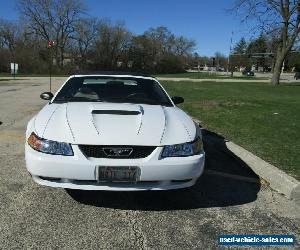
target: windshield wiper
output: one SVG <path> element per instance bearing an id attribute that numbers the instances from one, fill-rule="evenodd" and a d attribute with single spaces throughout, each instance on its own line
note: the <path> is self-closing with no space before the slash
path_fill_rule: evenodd
<path id="1" fill-rule="evenodd" d="M 96 102 L 102 102 L 102 100 L 93 98 L 83 97 L 73 97 L 69 99 L 69 102 L 78 102 L 76 101 L 81 102 L 86 102 L 84 101 L 91 102 L 89 101 Z"/>
<path id="2" fill-rule="evenodd" d="M 54 102 L 60 102 L 58 103 L 63 102 L 61 103 L 66 102 L 103 102 L 102 100 L 98 99 L 91 98 L 85 97 L 67 97 L 69 98 L 65 98 L 55 99 Z"/>

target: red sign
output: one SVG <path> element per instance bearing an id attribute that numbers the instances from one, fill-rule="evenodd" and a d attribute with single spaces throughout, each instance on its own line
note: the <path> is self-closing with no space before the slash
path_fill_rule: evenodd
<path id="1" fill-rule="evenodd" d="M 49 40 L 48 43 L 48 47 L 50 47 L 54 46 L 55 42 L 53 40 Z"/>

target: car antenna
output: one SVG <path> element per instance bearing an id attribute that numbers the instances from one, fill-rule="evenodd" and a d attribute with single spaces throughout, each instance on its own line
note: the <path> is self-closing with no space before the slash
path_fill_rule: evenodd
<path id="1" fill-rule="evenodd" d="M 50 59 L 49 62 L 49 91 L 52 92 L 52 75 L 51 77 L 52 71 L 52 66 L 53 62 L 52 53 L 53 49 L 52 48 L 55 44 L 55 42 L 53 40 L 49 40 L 48 43 L 48 47 L 50 51 L 49 50 L 49 55 Z"/>

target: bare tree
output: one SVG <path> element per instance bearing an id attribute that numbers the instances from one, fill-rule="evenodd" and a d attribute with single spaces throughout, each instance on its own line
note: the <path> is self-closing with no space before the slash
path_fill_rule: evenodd
<path id="1" fill-rule="evenodd" d="M 255 25 L 257 24 L 262 31 L 268 34 L 276 35 L 277 38 L 275 58 L 274 57 L 273 75 L 271 81 L 272 84 L 277 85 L 279 84 L 280 76 L 284 61 L 294 45 L 296 40 L 299 36 L 300 30 L 300 0 L 238 0 L 235 5 L 234 9 L 238 10 L 243 16 L 243 21 L 253 19 L 255 20 Z"/>
<path id="2" fill-rule="evenodd" d="M 16 51 L 17 58 L 25 72 L 43 72 L 47 71 L 47 65 L 52 67 L 52 52 L 56 63 L 60 69 L 59 73 L 65 73 L 77 66 L 86 69 L 96 69 L 113 70 L 120 67 L 124 69 L 128 68 L 152 72 L 182 72 L 188 65 L 189 58 L 195 47 L 195 42 L 182 36 L 177 36 L 165 27 L 150 28 L 141 35 L 134 36 L 125 26 L 124 22 L 112 22 L 106 19 L 99 20 L 95 18 L 84 17 L 82 4 L 80 0 L 18 0 L 18 7 L 21 14 L 20 21 L 22 29 L 19 24 L 14 25 L 6 21 L 0 21 L 0 49 L 1 55 L 6 55 L 11 51 Z M 50 51 L 46 46 L 51 39 L 55 44 Z M 7 62 L 0 61 L 0 67 L 4 68 Z M 70 58 L 65 58 L 66 54 Z"/>
<path id="3" fill-rule="evenodd" d="M 80 15 L 84 9 L 81 0 L 18 0 L 18 8 L 24 19 L 27 23 L 32 32 L 38 35 L 47 41 L 51 40 L 55 41 L 55 52 L 56 62 L 62 69 L 64 64 L 65 49 L 71 34 L 74 32 L 74 28 L 75 24 L 78 20 Z"/>
<path id="4" fill-rule="evenodd" d="M 135 36 L 132 40 L 130 51 L 131 57 L 133 61 L 134 68 L 141 67 L 144 71 L 153 72 L 169 73 L 178 71 L 179 72 L 183 71 L 187 66 L 191 55 L 195 48 L 195 43 L 193 40 L 186 38 L 182 36 L 177 36 L 165 27 L 163 26 L 154 28 L 150 28 L 141 35 Z"/>
<path id="5" fill-rule="evenodd" d="M 16 22 L 4 20 L 5 19 L 0 19 L 0 44 L 2 44 L 2 46 L 8 48 L 9 51 L 11 56 L 11 60 L 13 60 L 15 56 L 15 48 L 20 35 L 20 31 L 19 26 Z"/>
<path id="6" fill-rule="evenodd" d="M 113 24 L 108 20 L 102 20 L 98 25 L 97 31 L 97 35 L 95 43 L 96 61 L 98 66 L 106 70 L 107 69 L 111 70 L 117 66 L 117 62 L 121 60 L 121 59 L 129 48 L 130 40 L 131 42 L 132 35 L 126 28 L 123 22 L 118 22 Z"/>
<path id="7" fill-rule="evenodd" d="M 153 71 L 156 61 L 155 54 L 151 40 L 149 39 L 144 35 L 133 36 L 130 46 L 129 51 L 129 58 L 133 63 L 133 69 L 137 71 L 139 70 L 146 71 Z"/>
<path id="8" fill-rule="evenodd" d="M 71 36 L 71 37 L 75 42 L 76 43 L 74 47 L 76 53 L 79 57 L 79 63 L 81 67 L 82 67 L 86 66 L 88 55 L 89 50 L 92 48 L 95 42 L 95 39 L 97 35 L 97 31 L 98 23 L 96 18 L 80 18 L 76 23 L 74 27 L 74 32 Z"/>
<path id="9" fill-rule="evenodd" d="M 175 40 L 174 47 L 175 51 L 174 51 L 176 55 L 182 56 L 187 55 L 193 52 L 195 48 L 196 44 L 196 43 L 194 40 L 186 38 L 182 36 L 178 36 L 180 37 L 176 37 Z"/>

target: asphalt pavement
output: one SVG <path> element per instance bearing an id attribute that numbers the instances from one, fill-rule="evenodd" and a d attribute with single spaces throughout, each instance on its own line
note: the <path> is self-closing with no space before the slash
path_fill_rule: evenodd
<path id="1" fill-rule="evenodd" d="M 205 147 L 207 158 L 205 172 L 194 187 L 185 190 L 144 192 L 122 192 L 76 191 L 43 187 L 34 183 L 26 171 L 24 157 L 24 134 L 27 121 L 45 105 L 46 101 L 40 99 L 38 94 L 49 89 L 47 77 L 14 81 L 0 81 L 0 249 L 157 249 L 218 249 L 217 238 L 219 234 L 294 234 L 299 243 L 300 229 L 300 210 L 294 202 L 270 189 L 266 183 L 261 182 L 247 165 L 228 151 L 225 146 L 224 139 L 209 131 L 203 130 Z M 63 78 L 53 78 L 53 88 L 57 89 L 63 82 Z"/>

